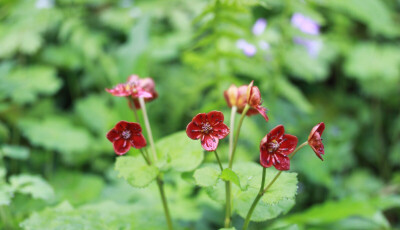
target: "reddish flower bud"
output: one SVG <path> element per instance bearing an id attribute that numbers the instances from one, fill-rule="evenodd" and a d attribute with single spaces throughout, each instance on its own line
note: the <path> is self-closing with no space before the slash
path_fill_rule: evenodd
<path id="1" fill-rule="evenodd" d="M 249 104 L 250 108 L 246 114 L 248 116 L 254 115 L 260 113 L 264 118 L 267 122 L 269 120 L 266 114 L 267 109 L 262 106 L 261 94 L 257 86 L 253 86 L 253 80 L 249 85 L 245 85 L 238 87 L 231 85 L 229 89 L 223 93 L 224 95 L 229 107 L 236 106 L 237 108 L 237 112 L 241 114 L 245 108 L 246 104 Z"/>
<path id="2" fill-rule="evenodd" d="M 273 166 L 278 170 L 282 170 L 282 171 L 290 169 L 290 160 L 288 155 L 294 151 L 297 145 L 298 141 L 297 137 L 289 134 L 284 134 L 284 125 L 279 125 L 271 130 L 262 140 L 260 144 L 260 164 L 265 168 Z"/>
<path id="3" fill-rule="evenodd" d="M 189 138 L 196 140 L 200 139 L 202 147 L 207 151 L 215 151 L 218 145 L 220 139 L 225 138 L 230 132 L 228 127 L 223 123 L 224 119 L 223 113 L 218 111 L 212 111 L 208 113 L 201 113 L 195 116 L 189 124 L 187 125 L 186 132 Z"/>
<path id="4" fill-rule="evenodd" d="M 322 142 L 322 138 L 321 137 L 323 132 L 325 128 L 325 124 L 322 122 L 313 127 L 308 138 L 308 143 L 315 153 L 322 161 L 323 159 L 321 155 L 324 155 L 324 146 Z"/>
<path id="5" fill-rule="evenodd" d="M 146 146 L 146 140 L 142 134 L 142 130 L 141 126 L 137 123 L 121 121 L 116 124 L 114 128 L 109 131 L 106 136 L 109 141 L 113 143 L 114 150 L 117 155 L 122 155 L 129 151 L 130 147 L 133 147 L 139 149 Z"/>

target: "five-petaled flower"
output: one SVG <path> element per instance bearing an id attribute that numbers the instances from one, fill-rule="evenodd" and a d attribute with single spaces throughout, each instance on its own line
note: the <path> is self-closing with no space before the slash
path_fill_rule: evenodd
<path id="1" fill-rule="evenodd" d="M 117 155 L 122 155 L 129 151 L 131 146 L 135 148 L 139 149 L 146 146 L 146 140 L 142 134 L 142 130 L 141 126 L 137 123 L 131 122 L 121 121 L 116 124 L 114 128 L 109 131 L 106 136 L 109 141 L 113 143 L 114 150 Z"/>
<path id="2" fill-rule="evenodd" d="M 266 168 L 274 165 L 276 169 L 281 170 L 290 170 L 290 160 L 288 155 L 294 151 L 297 145 L 298 141 L 297 137 L 289 134 L 284 134 L 285 130 L 283 125 L 279 125 L 273 129 L 261 140 L 260 147 L 260 162 L 262 166 Z"/>
<path id="3" fill-rule="evenodd" d="M 187 126 L 186 131 L 188 137 L 194 140 L 200 139 L 202 147 L 207 151 L 215 151 L 218 145 L 220 139 L 225 138 L 229 133 L 229 128 L 223 123 L 224 119 L 223 113 L 218 111 L 212 111 L 208 113 L 203 113 L 197 114 Z"/>
<path id="4" fill-rule="evenodd" d="M 245 115 L 249 116 L 254 115 L 260 113 L 264 118 L 267 122 L 269 120 L 266 114 L 267 109 L 260 104 L 262 104 L 261 95 L 259 90 L 257 86 L 253 86 L 253 81 L 248 85 L 243 85 L 239 87 L 235 86 L 236 85 L 231 85 L 228 90 L 224 91 L 224 96 L 226 100 L 229 107 L 236 106 L 237 108 L 237 112 L 241 114 L 245 108 L 246 104 L 249 104 L 250 108 Z"/>
<path id="5" fill-rule="evenodd" d="M 323 160 L 322 156 L 320 156 L 324 154 L 324 145 L 323 145 L 321 136 L 325 128 L 325 124 L 322 122 L 313 127 L 308 138 L 308 143 L 313 150 L 320 159 Z"/>
<path id="6" fill-rule="evenodd" d="M 149 102 L 153 100 L 159 96 L 155 90 L 155 84 L 152 78 L 147 78 L 141 79 L 136 75 L 132 75 L 128 78 L 127 83 L 119 84 L 112 89 L 107 89 L 105 90 L 115 96 L 124 97 L 128 97 L 128 96 L 132 97 L 134 105 L 138 109 L 140 109 L 140 105 L 138 99 L 140 97 L 144 98 L 145 102 Z"/>

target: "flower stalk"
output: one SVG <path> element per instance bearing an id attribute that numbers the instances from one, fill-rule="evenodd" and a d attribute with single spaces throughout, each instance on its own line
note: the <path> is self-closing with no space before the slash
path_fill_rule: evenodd
<path id="1" fill-rule="evenodd" d="M 235 116 L 237 111 L 237 107 L 236 106 L 232 106 L 231 112 L 230 123 L 230 130 L 231 132 L 229 138 L 229 159 L 233 158 L 232 157 L 233 144 L 234 132 Z"/>
<path id="2" fill-rule="evenodd" d="M 266 169 L 266 168 L 263 167 L 263 173 L 262 180 L 259 193 L 258 193 L 251 206 L 246 217 L 242 230 L 247 230 L 253 212 L 259 201 L 262 197 L 275 182 L 279 177 L 283 171 L 279 171 L 268 185 L 264 188 Z M 294 152 L 290 154 L 289 158 L 292 159 L 297 152 L 302 148 L 308 144 L 308 142 L 304 142 L 293 151 Z"/>
<path id="3" fill-rule="evenodd" d="M 173 228 L 171 216 L 170 214 L 168 205 L 164 189 L 164 183 L 160 175 L 158 175 L 156 180 L 163 206 L 164 212 L 166 218 L 167 224 L 169 230 L 173 230 Z M 145 160 L 148 165 L 152 165 L 152 163 L 150 159 L 148 158 L 142 149 L 140 149 L 141 154 Z"/>
<path id="4" fill-rule="evenodd" d="M 216 150 L 214 151 L 213 151 L 217 160 L 218 163 L 222 173 L 223 170 L 223 167 L 217 152 Z"/>
<path id="5" fill-rule="evenodd" d="M 148 137 L 150 144 L 150 148 L 151 148 L 154 161 L 156 161 L 158 160 L 157 157 L 155 146 L 151 130 L 151 128 L 148 117 L 145 105 L 145 102 L 143 97 L 139 97 L 139 101 L 142 111 L 145 124 L 145 126 L 147 131 Z"/>
<path id="6" fill-rule="evenodd" d="M 229 154 L 229 168 L 232 169 L 234 156 L 240 132 L 241 127 L 245 116 L 250 107 L 247 103 L 243 111 L 240 119 L 238 125 L 234 138 L 230 138 L 230 142 L 233 140 L 232 144 L 229 145 L 233 147 L 232 148 Z M 231 194 L 231 182 L 227 181 L 225 185 L 226 194 L 226 209 L 225 220 L 224 224 L 225 228 L 229 228 L 231 223 L 231 206 L 232 201 Z M 231 130 L 233 130 L 234 121 L 234 115 L 231 114 Z M 236 107 L 232 107 L 232 113 L 236 112 Z"/>
<path id="7" fill-rule="evenodd" d="M 171 218 L 170 214 L 166 197 L 163 184 L 164 184 L 160 176 L 160 174 L 157 178 L 157 183 L 159 190 L 163 205 L 163 207 L 167 223 L 168 228 L 169 230 L 173 230 L 173 227 Z"/>
<path id="8" fill-rule="evenodd" d="M 233 164 L 234 156 L 236 149 L 239 137 L 240 131 L 242 124 L 247 112 L 250 108 L 250 107 L 247 103 L 243 111 L 238 124 L 237 131 L 236 131 L 233 144 L 232 151 L 230 154 L 229 164 L 229 168 L 232 169 Z"/>

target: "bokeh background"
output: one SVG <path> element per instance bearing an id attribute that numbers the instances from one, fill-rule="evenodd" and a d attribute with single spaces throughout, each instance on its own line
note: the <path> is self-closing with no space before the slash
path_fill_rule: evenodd
<path id="1" fill-rule="evenodd" d="M 153 77 L 160 98 L 146 105 L 156 140 L 167 135 L 184 129 L 195 113 L 222 110 L 228 119 L 230 111 L 222 94 L 231 84 L 242 85 L 254 80 L 259 87 L 270 119 L 267 124 L 260 115 L 245 119 L 236 160 L 258 162 L 260 140 L 271 128 L 284 123 L 287 133 L 298 136 L 300 142 L 305 141 L 312 127 L 323 120 L 327 127 L 323 136 L 326 154 L 322 163 L 310 149 L 302 150 L 293 160 L 291 170 L 299 173 L 299 189 L 295 205 L 290 212 L 279 217 L 279 221 L 271 220 L 250 225 L 255 229 L 400 229 L 400 0 L 167 0 L 0 0 L 0 229 L 165 229 L 165 222 L 156 188 L 133 189 L 117 176 L 113 169 L 116 156 L 104 134 L 120 120 L 134 121 L 125 99 L 113 97 L 104 90 L 126 80 L 130 74 Z M 174 220 L 181 229 L 219 229 L 224 215 L 222 206 L 214 202 L 192 182 L 190 173 L 178 174 L 166 174 L 166 185 Z M 227 160 L 227 141 L 221 143 L 220 155 L 223 161 Z M 244 222 L 239 216 L 234 216 L 237 228 Z M 206 154 L 205 161 L 214 161 L 213 155 Z"/>

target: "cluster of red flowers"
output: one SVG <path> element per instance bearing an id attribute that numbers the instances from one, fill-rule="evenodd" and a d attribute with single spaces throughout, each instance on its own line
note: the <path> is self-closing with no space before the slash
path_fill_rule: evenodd
<path id="1" fill-rule="evenodd" d="M 272 165 L 279 170 L 289 170 L 290 166 L 290 158 L 287 156 L 292 153 L 296 148 L 298 141 L 297 137 L 292 135 L 285 134 L 284 125 L 279 125 L 273 129 L 261 140 L 260 147 L 260 164 L 264 167 L 271 167 Z M 229 128 L 224 124 L 224 116 L 222 112 L 218 111 L 212 111 L 208 113 L 201 113 L 195 116 L 187 126 L 186 131 L 188 137 L 194 140 L 200 139 L 202 147 L 207 151 L 215 151 L 218 146 L 219 140 L 225 138 L 230 132 Z M 263 107 L 259 88 L 253 85 L 253 81 L 248 85 L 243 85 L 239 87 L 232 85 L 223 93 L 229 107 L 236 107 L 239 114 L 246 112 L 247 116 L 258 114 L 262 115 L 267 122 L 269 120 L 266 113 L 267 109 Z M 149 78 L 140 79 L 137 75 L 133 75 L 128 78 L 127 83 L 119 84 L 112 89 L 105 90 L 115 96 L 122 97 L 127 97 L 136 109 L 140 109 L 139 98 L 143 98 L 145 102 L 149 102 L 158 97 L 153 79 Z M 122 155 L 129 151 L 130 147 L 141 148 L 146 146 L 146 141 L 142 134 L 142 127 L 137 123 L 121 121 L 112 130 L 107 133 L 107 137 L 113 144 L 116 154 Z M 321 122 L 312 129 L 307 142 L 319 158 L 323 161 L 324 147 L 321 136 L 326 126 Z"/>
<path id="2" fill-rule="evenodd" d="M 290 170 L 290 158 L 287 156 L 292 153 L 297 147 L 298 141 L 297 137 L 292 135 L 285 134 L 284 125 L 279 125 L 273 129 L 261 140 L 260 147 L 260 164 L 265 168 L 273 166 L 279 170 Z M 188 137 L 195 140 L 200 139 L 202 147 L 207 151 L 215 151 L 218 145 L 219 139 L 225 138 L 229 133 L 229 128 L 223 123 L 224 117 L 222 113 L 218 111 L 213 111 L 207 114 L 201 113 L 195 116 L 187 126 L 186 131 Z M 260 113 L 267 122 L 269 117 L 266 114 L 267 109 L 261 105 L 262 103 L 260 91 L 257 86 L 253 86 L 253 81 L 248 85 L 244 85 L 239 87 L 232 85 L 224 92 L 224 96 L 230 109 L 234 106 L 237 108 L 237 112 L 241 114 L 247 109 L 246 114 L 248 116 L 254 115 Z M 325 127 L 324 123 L 320 123 L 312 129 L 307 142 L 311 147 L 319 158 L 323 160 L 320 154 L 324 154 L 324 148 L 321 137 L 323 131 Z"/>

